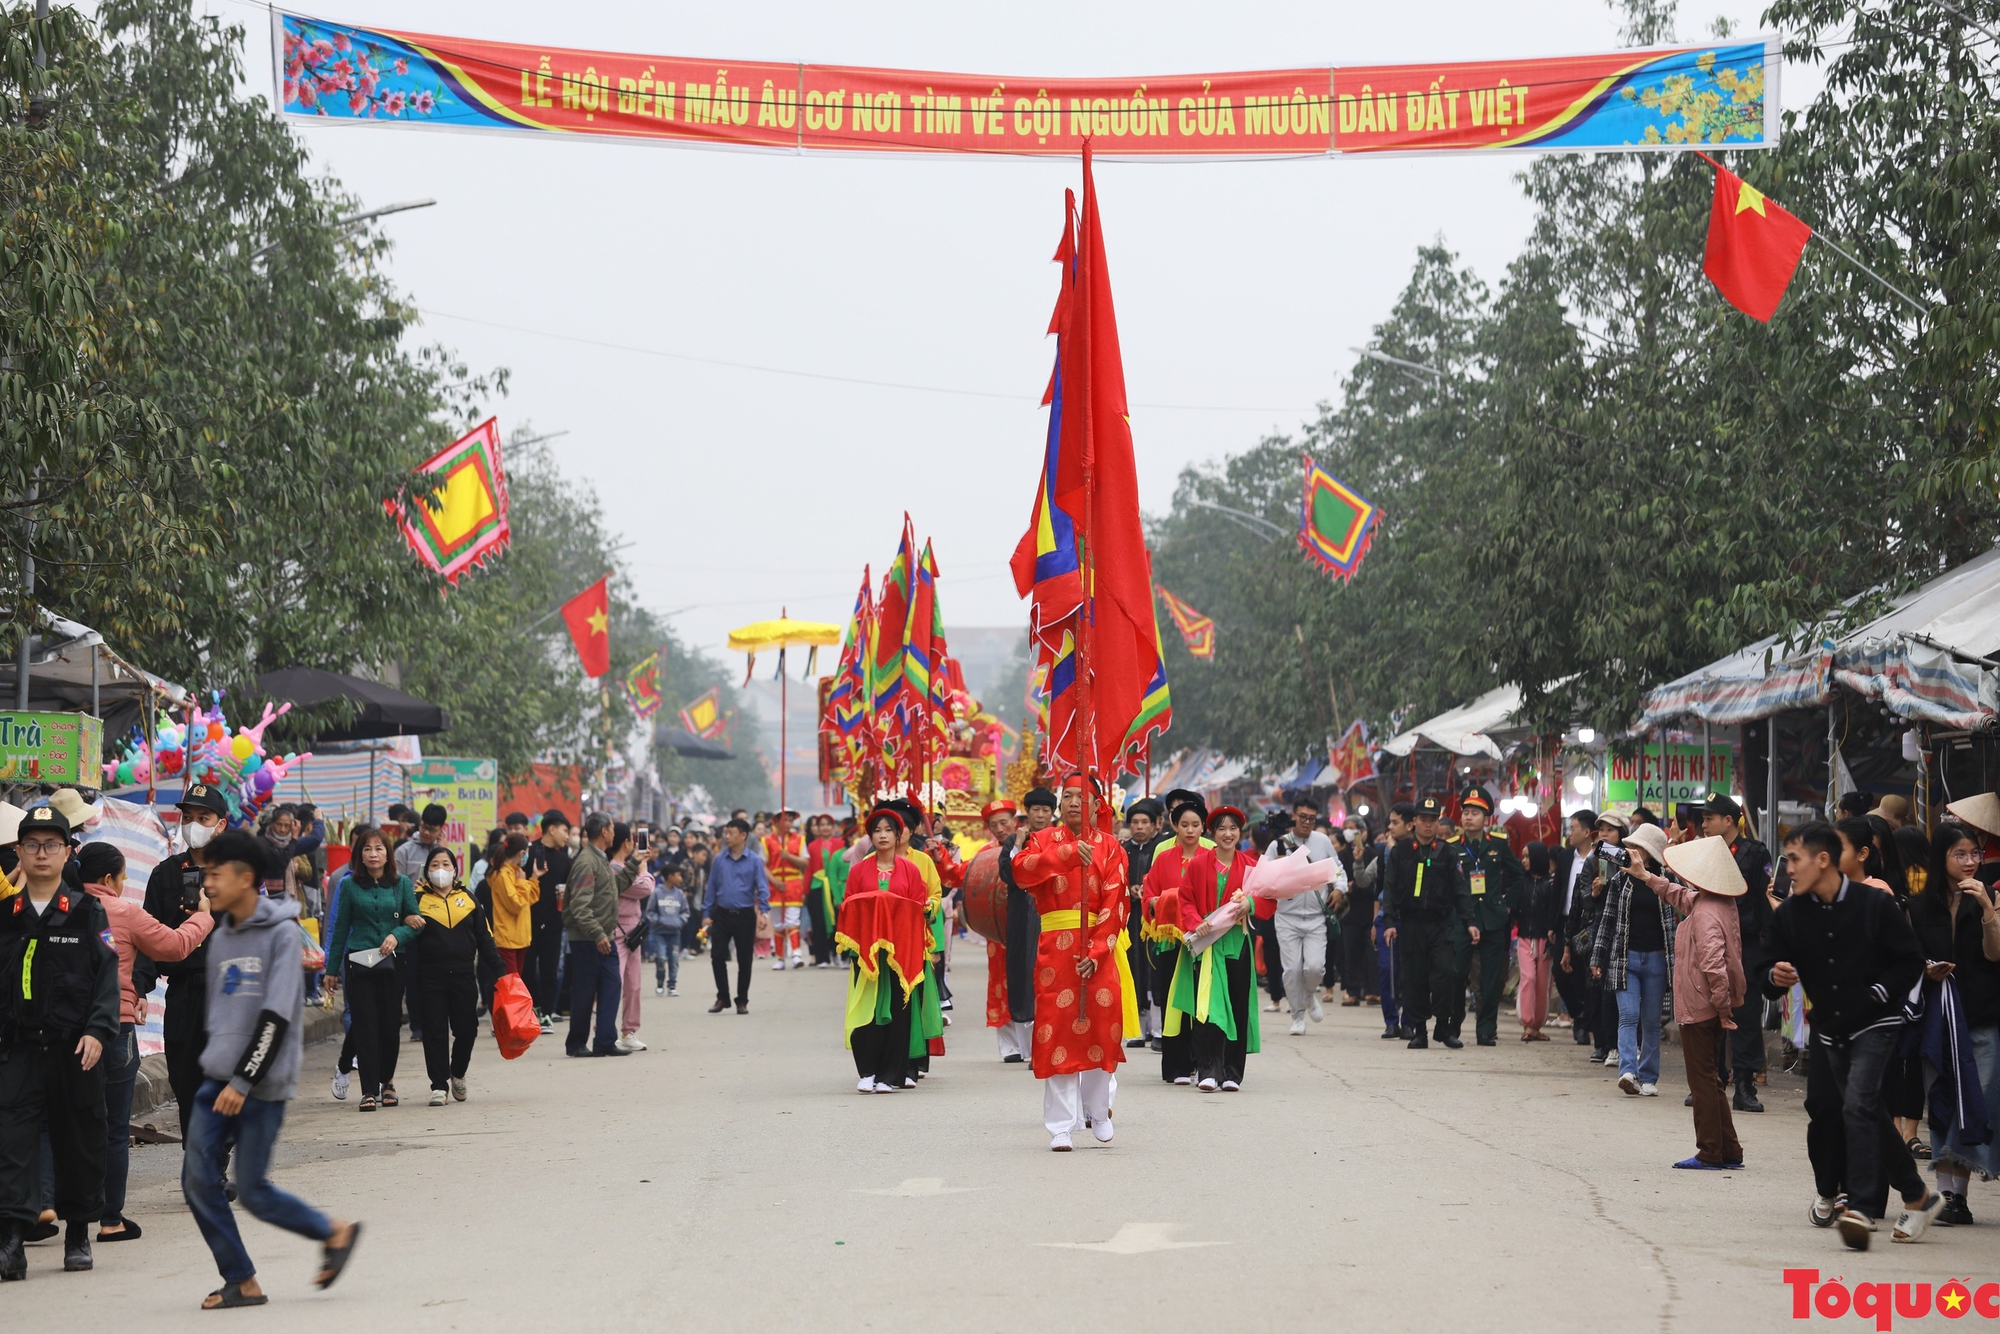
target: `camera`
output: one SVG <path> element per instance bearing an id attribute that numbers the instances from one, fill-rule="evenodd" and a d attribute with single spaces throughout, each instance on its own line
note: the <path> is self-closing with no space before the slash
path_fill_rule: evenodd
<path id="1" fill-rule="evenodd" d="M 1628 868 L 1631 864 L 1631 855 L 1624 847 L 1600 843 L 1596 850 L 1596 856 L 1610 866 Z"/>

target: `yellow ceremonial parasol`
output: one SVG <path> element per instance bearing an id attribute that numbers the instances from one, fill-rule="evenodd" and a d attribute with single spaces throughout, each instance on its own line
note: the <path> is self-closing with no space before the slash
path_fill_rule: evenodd
<path id="1" fill-rule="evenodd" d="M 792 620 L 782 607 L 779 619 L 751 623 L 728 632 L 729 650 L 748 654 L 745 683 L 747 687 L 758 652 L 776 649 L 782 654 L 787 647 L 807 647 L 815 651 L 809 662 L 809 673 L 818 647 L 840 645 L 843 633 L 841 627 L 827 623 Z M 781 667 L 781 726 L 779 810 L 787 809 L 788 715 L 788 694 L 789 676 Z"/>

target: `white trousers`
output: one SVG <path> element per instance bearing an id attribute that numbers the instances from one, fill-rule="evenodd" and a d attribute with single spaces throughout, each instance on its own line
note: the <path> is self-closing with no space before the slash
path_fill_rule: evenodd
<path id="1" fill-rule="evenodd" d="M 1031 1056 L 1032 1025 L 1024 1022 L 1010 1022 L 993 1029 L 996 1035 L 1000 1056 L 1004 1058 L 1011 1055 L 1019 1055 L 1025 1059 Z"/>
<path id="2" fill-rule="evenodd" d="M 1051 1136 L 1080 1133 L 1085 1129 L 1084 1121 L 1110 1115 L 1116 1091 L 1116 1077 L 1111 1071 L 1093 1069 L 1076 1074 L 1057 1074 L 1044 1081 L 1044 1106 L 1045 1126 Z"/>
<path id="3" fill-rule="evenodd" d="M 1304 924 L 1280 914 L 1275 921 L 1286 999 L 1293 1018 L 1307 1013 L 1310 999 L 1320 987 L 1324 974 L 1327 943 L 1327 933 L 1324 919 Z"/>

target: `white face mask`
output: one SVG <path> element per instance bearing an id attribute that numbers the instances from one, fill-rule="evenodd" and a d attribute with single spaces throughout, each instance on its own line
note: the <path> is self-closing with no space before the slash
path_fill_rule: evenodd
<path id="1" fill-rule="evenodd" d="M 215 832 L 210 826 L 198 823 L 191 823 L 186 827 L 185 834 L 186 843 L 190 849 L 200 849 L 210 842 Z"/>
<path id="2" fill-rule="evenodd" d="M 440 888 L 447 888 L 453 883 L 454 873 L 448 866 L 435 866 L 428 871 L 428 878 L 431 884 Z"/>

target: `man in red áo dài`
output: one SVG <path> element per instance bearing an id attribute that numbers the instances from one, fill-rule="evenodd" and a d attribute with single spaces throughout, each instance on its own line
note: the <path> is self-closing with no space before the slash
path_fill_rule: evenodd
<path id="1" fill-rule="evenodd" d="M 1044 1084 L 1044 1113 L 1053 1151 L 1070 1151 L 1074 1132 L 1087 1124 L 1101 1143 L 1113 1139 L 1112 1106 L 1116 1091 L 1115 1070 L 1124 1059 L 1124 997 L 1114 955 L 1127 912 L 1126 857 L 1118 842 L 1105 830 L 1083 828 L 1083 778 L 1073 775 L 1061 790 L 1060 823 L 1036 835 L 1012 863 L 1016 883 L 1031 895 L 1041 917 L 1035 969 L 1035 1020 L 1031 1052 L 1033 1072 Z"/>

